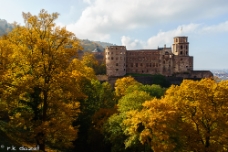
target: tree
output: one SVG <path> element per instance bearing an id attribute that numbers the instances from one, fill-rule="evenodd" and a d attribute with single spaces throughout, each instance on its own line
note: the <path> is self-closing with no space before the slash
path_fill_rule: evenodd
<path id="1" fill-rule="evenodd" d="M 147 100 L 149 100 L 154 97 L 152 97 L 147 93 L 143 91 L 137 90 L 134 91 L 129 93 L 124 96 L 119 100 L 117 105 L 118 109 L 116 110 L 119 112 L 115 114 L 110 117 L 105 124 L 104 127 L 106 139 L 107 140 L 112 144 L 112 151 L 117 151 L 115 152 L 122 151 L 132 151 L 136 150 L 136 151 L 141 149 L 142 150 L 143 148 L 139 141 L 136 140 L 133 145 L 132 145 L 125 150 L 124 141 L 126 140 L 126 136 L 124 133 L 124 131 L 126 128 L 123 122 L 126 118 L 126 113 L 129 111 L 134 110 L 138 110 L 142 109 L 142 103 L 143 103 Z"/>
<path id="2" fill-rule="evenodd" d="M 227 140 L 228 128 L 228 114 L 227 110 L 228 104 L 228 81 L 222 81 L 218 83 L 211 79 L 204 79 L 200 81 L 184 80 L 180 86 L 172 86 L 168 89 L 164 98 L 160 99 L 155 99 L 145 102 L 141 111 L 137 110 L 128 111 L 126 118 L 123 123 L 126 128 L 124 133 L 128 137 L 124 144 L 128 147 L 132 145 L 134 140 L 138 139 L 141 143 L 150 145 L 151 149 L 156 152 L 157 151 L 205 151 L 209 152 L 216 151 L 227 151 L 228 147 Z"/>
<path id="3" fill-rule="evenodd" d="M 11 124 L 30 136 L 30 139 L 35 139 L 41 150 L 45 151 L 45 147 L 46 143 L 65 148 L 72 146 L 72 142 L 77 136 L 77 127 L 73 127 L 72 123 L 77 117 L 79 113 L 79 100 L 86 97 L 83 93 L 81 84 L 84 79 L 91 79 L 95 77 L 92 69 L 83 65 L 77 58 L 77 52 L 80 48 L 79 41 L 72 33 L 63 28 L 57 27 L 54 22 L 58 17 L 59 13 L 48 14 L 46 10 L 41 10 L 38 16 L 27 13 L 23 13 L 25 24 L 25 26 L 16 25 L 13 31 L 7 35 L 7 44 L 12 52 L 9 57 L 10 62 L 1 80 L 2 86 L 5 90 L 0 98 L 8 103 L 12 119 Z"/>
<path id="4" fill-rule="evenodd" d="M 102 108 L 106 108 L 111 109 L 115 106 L 116 102 L 115 97 L 113 91 L 111 87 L 107 82 L 101 83 L 97 80 L 89 80 L 91 81 L 84 81 L 83 85 L 82 83 L 81 85 L 83 86 L 82 91 L 88 96 L 85 98 L 80 100 L 81 114 L 80 112 L 78 119 L 73 123 L 76 125 L 80 125 L 79 130 L 78 139 L 74 142 L 77 148 L 77 151 L 89 151 L 90 145 L 93 144 L 91 141 L 92 138 L 97 138 L 95 137 L 91 137 L 94 135 L 90 133 L 94 130 L 93 116 Z"/>
<path id="5" fill-rule="evenodd" d="M 99 63 L 94 54 L 87 52 L 85 52 L 82 59 L 82 63 L 87 66 L 93 68 L 94 71 L 96 75 L 99 75 L 106 74 L 106 67 L 104 63 Z"/>
<path id="6" fill-rule="evenodd" d="M 161 86 L 155 84 L 149 85 L 145 85 L 141 84 L 139 85 L 133 85 L 129 86 L 126 90 L 126 94 L 133 92 L 136 90 L 141 91 L 148 93 L 151 97 L 161 98 L 164 94 L 166 90 L 166 89 L 161 87 Z"/>
<path id="7" fill-rule="evenodd" d="M 123 77 L 125 78 L 118 79 L 116 80 L 115 85 L 115 90 L 116 96 L 120 98 L 125 95 L 125 93 L 126 89 L 130 86 L 136 85 L 140 85 L 141 84 L 134 79 L 135 78 L 129 77 Z"/>

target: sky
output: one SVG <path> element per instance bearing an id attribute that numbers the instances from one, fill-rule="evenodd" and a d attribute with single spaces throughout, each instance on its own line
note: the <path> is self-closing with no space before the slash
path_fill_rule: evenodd
<path id="1" fill-rule="evenodd" d="M 187 36 L 189 43 L 189 54 L 194 57 L 194 69 L 197 70 L 224 69 L 228 69 L 228 0 L 38 0 L 0 0 L 0 19 L 4 19 L 11 23 L 16 22 L 23 25 L 22 12 L 29 12 L 34 15 L 38 15 L 41 9 L 45 9 L 49 13 L 58 12 L 60 15 L 56 22 L 57 25 L 66 27 L 70 31 L 74 32 L 79 39 L 86 39 L 107 42 L 118 45 L 124 45 L 128 49 L 154 49 L 165 46 L 171 47 L 173 42 L 173 37 L 178 36 Z"/>

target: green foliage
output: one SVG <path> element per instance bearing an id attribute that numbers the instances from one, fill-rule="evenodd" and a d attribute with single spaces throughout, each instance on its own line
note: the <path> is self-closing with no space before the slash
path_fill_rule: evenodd
<path id="1" fill-rule="evenodd" d="M 140 91 L 136 90 L 132 92 L 127 94 L 120 99 L 118 103 L 118 110 L 120 113 L 124 113 L 130 110 L 141 110 L 142 106 L 142 102 L 143 104 L 146 100 L 150 100 L 152 97 L 147 93 L 143 91 Z"/>
<path id="2" fill-rule="evenodd" d="M 157 85 L 143 85 L 134 80 L 132 77 L 126 77 L 116 81 L 115 87 L 115 91 L 116 93 L 119 97 L 120 98 L 117 105 L 118 110 L 117 108 L 118 113 L 115 114 L 110 117 L 107 121 L 104 126 L 105 136 L 107 141 L 109 141 L 112 145 L 112 151 L 141 151 L 147 149 L 148 149 L 148 145 L 142 145 L 138 139 L 139 138 L 139 134 L 134 134 L 131 138 L 131 142 L 124 142 L 128 139 L 125 133 L 127 129 L 128 129 L 124 123 L 124 122 L 127 117 L 127 113 L 130 111 L 140 111 L 143 107 L 143 105 L 142 105 L 145 101 L 150 100 L 154 98 L 161 98 L 166 90 Z"/>
<path id="3" fill-rule="evenodd" d="M 97 80 L 92 79 L 94 80 L 88 80 L 84 81 L 81 85 L 83 86 L 82 91 L 88 96 L 84 99 L 80 100 L 80 105 L 81 113 L 79 114 L 79 118 L 74 122 L 75 126 L 80 125 L 79 130 L 79 136 L 77 140 L 75 141 L 76 149 L 79 151 L 87 151 L 92 143 L 90 142 L 96 137 L 92 137 L 93 132 L 94 133 L 98 134 L 102 132 L 100 129 L 99 132 L 96 132 L 94 124 L 95 122 L 98 126 L 98 120 L 94 121 L 95 117 L 94 115 L 102 109 L 100 108 L 106 109 L 110 109 L 114 107 L 116 103 L 114 93 L 111 87 L 107 82 L 101 83 Z"/>
<path id="4" fill-rule="evenodd" d="M 126 91 L 127 94 L 135 91 L 136 90 L 143 91 L 149 94 L 150 96 L 158 98 L 161 98 L 164 94 L 166 90 L 165 88 L 161 88 L 161 86 L 155 84 L 151 85 L 144 85 L 140 84 L 142 85 L 133 85 L 128 87 Z"/>

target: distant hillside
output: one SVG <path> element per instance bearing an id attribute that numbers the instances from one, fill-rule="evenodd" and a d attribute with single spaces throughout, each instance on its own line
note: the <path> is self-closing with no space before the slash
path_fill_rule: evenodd
<path id="1" fill-rule="evenodd" d="M 96 43 L 100 45 L 104 48 L 106 48 L 108 46 L 114 46 L 116 44 L 112 44 L 107 42 L 93 41 Z"/>
<path id="2" fill-rule="evenodd" d="M 4 19 L 0 19 L 0 36 L 1 36 L 5 34 L 13 29 L 13 25 L 9 23 L 5 20 Z"/>
<path id="3" fill-rule="evenodd" d="M 91 41 L 87 39 L 83 39 L 85 40 L 81 40 L 81 44 L 84 49 L 83 49 L 84 51 L 93 52 L 103 52 L 106 47 L 109 46 L 113 46 L 114 44 L 109 43 L 105 42 L 95 41 Z"/>

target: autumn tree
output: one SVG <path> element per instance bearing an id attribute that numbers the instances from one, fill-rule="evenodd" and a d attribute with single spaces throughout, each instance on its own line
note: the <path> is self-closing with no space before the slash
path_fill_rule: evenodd
<path id="1" fill-rule="evenodd" d="M 126 89 L 130 86 L 136 85 L 140 85 L 141 84 L 134 79 L 135 78 L 128 76 L 130 77 L 126 77 L 119 79 L 117 79 L 115 83 L 115 90 L 116 96 L 120 98 L 125 95 L 125 93 Z"/>
<path id="2" fill-rule="evenodd" d="M 74 34 L 68 31 L 64 28 L 56 27 L 55 22 L 59 15 L 58 13 L 48 14 L 46 10 L 41 10 L 37 16 L 29 13 L 23 13 L 23 17 L 25 22 L 25 26 L 15 26 L 14 30 L 8 34 L 5 45 L 10 47 L 3 48 L 3 51 L 11 53 L 8 57 L 9 62 L 6 72 L 2 75 L 1 80 L 2 88 L 4 88 L 1 98 L 4 101 L 8 103 L 12 120 L 10 124 L 15 127 L 23 131 L 23 134 L 29 136 L 30 139 L 35 139 L 37 145 L 39 145 L 41 150 L 45 152 L 45 147 L 46 143 L 64 148 L 68 148 L 72 146 L 72 142 L 77 136 L 77 127 L 72 127 L 72 122 L 78 117 L 79 111 L 79 100 L 86 97 L 82 91 L 81 80 L 90 79 L 95 78 L 92 68 L 87 67 L 77 59 L 77 52 L 80 48 L 79 41 Z"/>
<path id="3" fill-rule="evenodd" d="M 106 67 L 104 63 L 102 62 L 103 63 L 99 63 L 94 54 L 89 52 L 85 52 L 82 58 L 82 63 L 87 66 L 93 68 L 94 71 L 96 75 L 99 75 L 106 74 Z"/>
<path id="4" fill-rule="evenodd" d="M 142 110 L 132 110 L 128 112 L 126 118 L 123 123 L 126 128 L 124 134 L 129 137 L 125 141 L 125 146 L 131 146 L 135 140 L 139 140 L 143 144 L 149 145 L 153 151 L 201 151 L 210 152 L 219 151 L 217 152 L 227 151 L 228 147 L 227 140 L 228 126 L 228 114 L 227 110 L 228 104 L 228 81 L 222 81 L 218 83 L 211 79 L 204 79 L 200 81 L 184 80 L 180 86 L 172 86 L 168 89 L 164 98 L 160 99 L 155 99 L 145 102 Z"/>
<path id="5" fill-rule="evenodd" d="M 124 141 L 128 138 L 127 137 L 124 132 L 126 128 L 126 127 L 123 122 L 126 118 L 126 115 L 129 111 L 134 110 L 140 110 L 144 107 L 142 105 L 145 101 L 150 100 L 153 98 L 160 97 L 164 94 L 164 89 L 157 85 L 144 85 L 138 82 L 131 77 L 124 77 L 126 78 L 119 79 L 116 81 L 115 86 L 115 92 L 118 98 L 121 98 L 118 100 L 117 109 L 117 113 L 113 114 L 107 121 L 104 126 L 105 135 L 107 140 L 112 144 L 112 151 L 140 151 L 145 149 L 146 147 L 141 144 L 138 140 L 134 140 L 134 144 L 130 146 L 125 149 Z"/>

